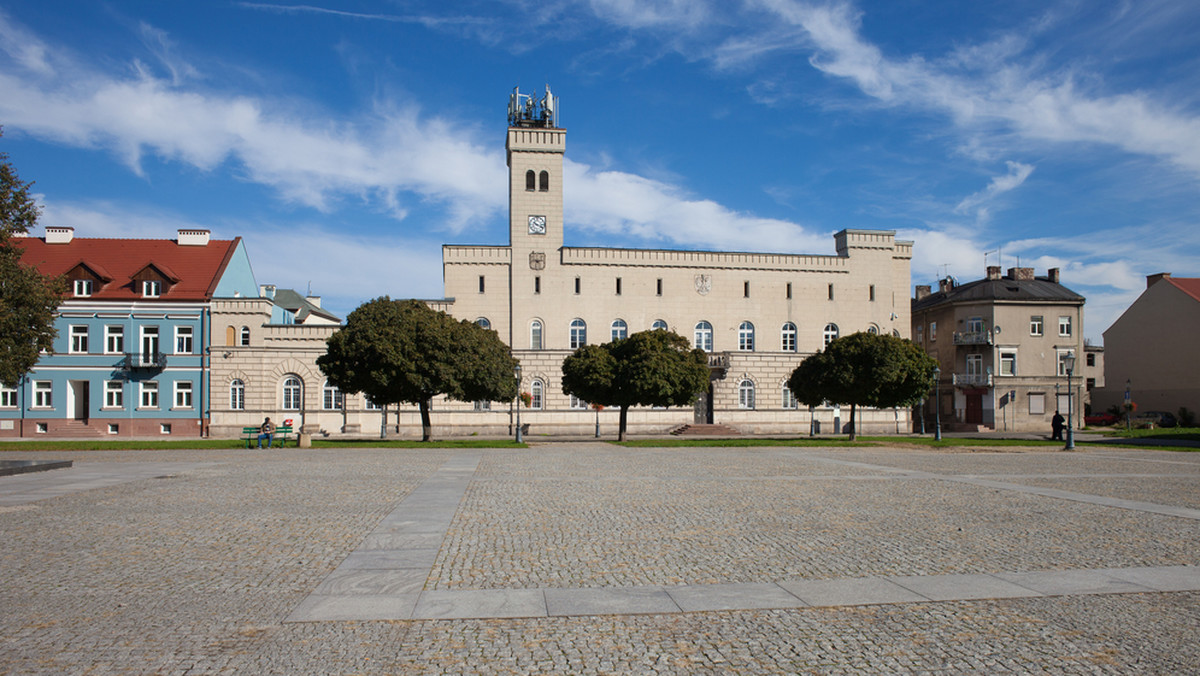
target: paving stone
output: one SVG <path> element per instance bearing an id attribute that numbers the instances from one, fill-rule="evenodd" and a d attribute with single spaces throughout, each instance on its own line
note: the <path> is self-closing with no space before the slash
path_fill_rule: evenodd
<path id="1" fill-rule="evenodd" d="M 422 594 L 413 612 L 413 619 L 449 619 L 547 617 L 546 599 L 540 590 L 470 590 L 466 591 L 428 591 Z"/>
<path id="2" fill-rule="evenodd" d="M 779 586 L 798 598 L 806 604 L 814 606 L 847 606 L 872 604 L 917 602 L 930 600 L 885 578 L 868 577 L 828 580 L 808 580 L 780 582 Z"/>
<path id="3" fill-rule="evenodd" d="M 546 606 L 548 614 L 554 616 L 628 614 L 674 613 L 681 611 L 668 593 L 660 588 L 630 588 L 554 589 L 545 589 Z"/>

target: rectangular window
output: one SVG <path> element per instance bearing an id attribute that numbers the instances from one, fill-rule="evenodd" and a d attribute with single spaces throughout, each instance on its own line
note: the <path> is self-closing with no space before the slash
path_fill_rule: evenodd
<path id="1" fill-rule="evenodd" d="M 156 280 L 144 280 L 142 287 L 142 297 L 153 298 L 161 296 L 161 282 Z"/>
<path id="2" fill-rule="evenodd" d="M 159 326 L 143 326 L 141 329 L 141 349 L 140 360 L 142 364 L 150 365 L 158 363 L 159 343 Z"/>
<path id="3" fill-rule="evenodd" d="M 119 381 L 107 381 L 105 384 L 105 391 L 104 408 L 123 408 L 123 382 Z"/>
<path id="4" fill-rule="evenodd" d="M 323 389 L 323 410 L 341 410 L 344 406 L 344 396 L 341 390 L 335 386 L 327 383 Z"/>
<path id="5" fill-rule="evenodd" d="M 916 331 L 916 342 L 918 345 L 923 344 L 924 340 L 924 328 L 923 324 L 917 326 Z"/>
<path id="6" fill-rule="evenodd" d="M 535 276 L 534 281 L 534 294 L 541 294 L 541 276 Z"/>
<path id="7" fill-rule="evenodd" d="M 1030 321 L 1030 327 L 1029 331 L 1031 336 L 1042 336 L 1044 329 L 1043 316 L 1031 316 Z"/>
<path id="8" fill-rule="evenodd" d="M 966 356 L 966 363 L 967 375 L 973 381 L 982 375 L 983 371 L 983 364 L 982 355 L 976 354 L 971 354 Z"/>
<path id="9" fill-rule="evenodd" d="M 622 291 L 622 278 L 617 277 L 615 281 L 615 291 L 616 295 L 621 295 Z"/>
<path id="10" fill-rule="evenodd" d="M 1095 354 L 1093 353 L 1088 353 L 1085 358 L 1086 360 L 1086 365 L 1089 367 L 1093 367 L 1096 365 Z"/>
<path id="11" fill-rule="evenodd" d="M 158 408 L 159 404 L 158 393 L 158 382 L 154 381 L 146 381 L 139 384 L 140 396 L 140 408 Z"/>
<path id="12" fill-rule="evenodd" d="M 744 289 L 743 293 L 745 298 L 750 298 L 750 281 L 744 281 Z"/>
<path id="13" fill-rule="evenodd" d="M 869 301 L 874 302 L 876 299 L 876 288 L 873 284 L 869 286 Z"/>
<path id="14" fill-rule="evenodd" d="M 33 404 L 33 408 L 52 408 L 53 404 L 52 397 L 52 381 L 32 381 L 34 399 Z"/>
<path id="15" fill-rule="evenodd" d="M 797 409 L 798 405 L 796 397 L 788 387 L 784 386 L 782 389 L 782 408 L 787 409 Z"/>
<path id="16" fill-rule="evenodd" d="M 936 342 L 937 334 L 937 322 L 930 322 L 929 327 L 929 340 L 932 342 Z"/>
<path id="17" fill-rule="evenodd" d="M 1060 316 L 1058 319 L 1058 335 L 1062 337 L 1068 337 L 1072 335 L 1071 316 Z"/>
<path id="18" fill-rule="evenodd" d="M 119 354 L 124 352 L 124 327 L 117 325 L 107 325 L 105 328 L 105 354 Z"/>
<path id="19" fill-rule="evenodd" d="M 834 286 L 831 282 L 828 285 L 828 299 L 830 300 L 834 300 Z"/>
<path id="20" fill-rule="evenodd" d="M 0 408 L 16 408 L 18 399 L 18 389 L 5 386 L 0 386 Z"/>
<path id="21" fill-rule="evenodd" d="M 375 411 L 382 410 L 380 406 L 376 404 L 368 398 L 366 398 L 364 406 L 365 410 L 371 410 Z"/>
<path id="22" fill-rule="evenodd" d="M 588 403 L 585 401 L 574 395 L 570 395 L 570 408 L 576 410 L 584 410 L 588 409 Z"/>
<path id="23" fill-rule="evenodd" d="M 1056 355 L 1057 367 L 1057 375 L 1065 377 L 1067 374 L 1066 358 L 1074 354 L 1074 350 L 1058 350 Z"/>
<path id="24" fill-rule="evenodd" d="M 1034 415 L 1044 415 L 1045 411 L 1045 395 L 1042 393 L 1031 393 L 1028 395 L 1029 409 L 1029 414 Z"/>
<path id="25" fill-rule="evenodd" d="M 193 327 L 187 326 L 179 326 L 175 328 L 176 347 L 175 352 L 178 354 L 191 354 L 193 351 Z"/>
<path id="26" fill-rule="evenodd" d="M 160 423 L 160 433 L 168 435 L 171 434 L 171 425 L 166 423 Z"/>
<path id="27" fill-rule="evenodd" d="M 574 293 L 578 296 L 581 292 L 581 281 L 580 277 L 576 277 L 574 281 Z"/>
<path id="28" fill-rule="evenodd" d="M 968 318 L 967 327 L 967 331 L 970 333 L 982 333 L 984 330 L 984 322 L 982 317 L 977 316 Z"/>
<path id="29" fill-rule="evenodd" d="M 474 401 L 474 410 L 479 412 L 491 410 L 491 402 L 484 400 Z"/>
<path id="30" fill-rule="evenodd" d="M 1017 375 L 1017 354 L 1015 350 L 1001 350 L 999 354 L 1000 364 L 999 375 L 1004 376 L 1013 376 Z"/>
<path id="31" fill-rule="evenodd" d="M 1057 400 L 1057 407 L 1055 411 L 1062 412 L 1065 418 L 1067 412 L 1070 408 L 1070 400 L 1067 394 L 1058 394 L 1056 398 Z"/>
<path id="32" fill-rule="evenodd" d="M 481 274 L 478 278 L 478 293 L 485 293 L 485 276 Z"/>
<path id="33" fill-rule="evenodd" d="M 78 279 L 73 281 L 73 288 L 74 296 L 79 297 L 88 297 L 92 294 L 93 286 L 93 282 L 89 280 Z"/>
<path id="34" fill-rule="evenodd" d="M 663 296 L 663 281 L 661 277 L 656 280 L 656 296 Z"/>
<path id="35" fill-rule="evenodd" d="M 786 298 L 791 300 L 792 296 L 792 284 L 793 283 L 789 282 L 786 285 Z"/>
<path id="36" fill-rule="evenodd" d="M 114 423 L 108 423 L 107 428 L 108 434 L 114 435 L 119 434 L 119 425 Z"/>
<path id="37" fill-rule="evenodd" d="M 193 383 L 190 381 L 176 381 L 174 384 L 174 408 L 192 408 L 193 404 Z"/>
<path id="38" fill-rule="evenodd" d="M 70 342 L 69 353 L 88 353 L 88 327 L 81 325 L 72 325 L 70 328 Z"/>

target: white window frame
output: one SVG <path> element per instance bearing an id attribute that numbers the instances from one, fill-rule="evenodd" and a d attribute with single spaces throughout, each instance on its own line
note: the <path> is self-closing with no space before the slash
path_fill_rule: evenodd
<path id="1" fill-rule="evenodd" d="M 297 375 L 288 375 L 283 379 L 282 386 L 282 403 L 281 410 L 290 411 L 300 411 L 303 399 L 303 382 Z"/>
<path id="2" fill-rule="evenodd" d="M 32 408 L 39 409 L 48 409 L 53 408 L 53 385 L 52 381 L 32 381 L 33 400 L 33 404 Z"/>
<path id="3" fill-rule="evenodd" d="M 738 386 L 738 405 L 739 409 L 750 410 L 755 410 L 755 386 L 752 380 L 748 379 L 743 379 Z"/>
<path id="4" fill-rule="evenodd" d="M 543 349 L 543 324 L 541 320 L 537 319 L 530 322 L 530 349 L 537 350 Z"/>
<path id="5" fill-rule="evenodd" d="M 175 354 L 194 354 L 194 328 L 191 326 L 175 326 Z"/>
<path id="6" fill-rule="evenodd" d="M 782 408 L 786 410 L 794 410 L 798 408 L 798 401 L 794 394 L 785 383 L 782 387 L 781 399 L 782 403 Z"/>
<path id="7" fill-rule="evenodd" d="M 1056 371 L 1058 376 L 1063 377 L 1067 376 L 1066 369 L 1064 358 L 1070 355 L 1074 355 L 1075 351 L 1072 349 L 1058 349 L 1056 352 Z M 1073 374 L 1078 375 L 1080 370 L 1077 362 Z"/>
<path id="8" fill-rule="evenodd" d="M 485 317 L 480 317 L 475 320 L 475 323 L 483 329 L 491 330 L 491 323 L 489 319 Z"/>
<path id="9" fill-rule="evenodd" d="M 344 394 L 338 387 L 327 380 L 322 387 L 322 410 L 342 410 L 344 407 Z"/>
<path id="10" fill-rule="evenodd" d="M 792 322 L 786 322 L 781 329 L 781 349 L 786 352 L 797 352 L 797 336 L 798 332 L 796 324 Z"/>
<path id="11" fill-rule="evenodd" d="M 574 410 L 587 410 L 589 406 L 588 402 L 585 401 L 573 394 L 570 397 L 570 408 Z"/>
<path id="12" fill-rule="evenodd" d="M 250 330 L 248 326 L 244 326 L 240 328 L 239 337 L 239 346 L 250 346 L 251 342 L 251 334 Z"/>
<path id="13" fill-rule="evenodd" d="M 984 320 L 982 316 L 973 316 L 968 318 L 967 323 L 967 333 L 982 333 L 984 330 Z"/>
<path id="14" fill-rule="evenodd" d="M 0 408 L 10 409 L 14 409 L 18 407 L 19 392 L 17 388 L 0 385 Z"/>
<path id="15" fill-rule="evenodd" d="M 124 388 L 124 383 L 121 381 L 106 381 L 104 391 L 104 408 L 113 409 L 120 409 L 124 408 L 123 398 Z"/>
<path id="16" fill-rule="evenodd" d="M 585 321 L 580 318 L 572 319 L 569 330 L 569 347 L 573 350 L 583 346 L 587 344 L 587 326 Z"/>
<path id="17" fill-rule="evenodd" d="M 73 295 L 76 297 L 90 297 L 93 292 L 94 285 L 92 280 L 80 279 L 73 280 Z"/>
<path id="18" fill-rule="evenodd" d="M 122 354 L 124 351 L 124 336 L 125 338 L 124 326 L 120 325 L 105 325 L 105 354 Z"/>
<path id="19" fill-rule="evenodd" d="M 628 337 L 628 324 L 622 319 L 615 319 L 611 325 L 611 340 L 614 341 L 626 338 Z"/>
<path id="20" fill-rule="evenodd" d="M 1058 316 L 1058 335 L 1061 337 L 1070 337 L 1072 334 L 1072 316 Z"/>
<path id="21" fill-rule="evenodd" d="M 983 375 L 983 358 L 981 354 L 968 354 L 966 357 L 966 374 L 969 378 L 981 376 Z"/>
<path id="22" fill-rule="evenodd" d="M 383 407 L 375 403 L 368 397 L 364 397 L 364 409 L 371 411 L 382 411 Z"/>
<path id="23" fill-rule="evenodd" d="M 245 410 L 245 402 L 246 386 L 244 381 L 240 379 L 234 379 L 230 382 L 229 391 L 229 400 L 230 410 Z"/>
<path id="24" fill-rule="evenodd" d="M 69 330 L 69 353 L 74 354 L 87 354 L 89 345 L 89 327 L 86 325 L 70 325 Z"/>
<path id="25" fill-rule="evenodd" d="M 657 319 L 653 321 L 651 326 L 651 330 L 668 330 L 668 325 L 666 321 L 661 319 Z"/>
<path id="26" fill-rule="evenodd" d="M 531 403 L 530 408 L 534 410 L 542 410 L 544 407 L 544 393 L 545 387 L 543 382 L 539 377 L 532 380 L 530 389 L 531 399 Z"/>
<path id="27" fill-rule="evenodd" d="M 174 394 L 173 398 L 174 404 L 174 408 L 181 409 L 189 409 L 193 408 L 193 394 L 194 390 L 192 381 L 188 380 L 180 380 L 174 382 Z"/>
<path id="28" fill-rule="evenodd" d="M 162 286 L 162 282 L 158 280 L 143 280 L 142 287 L 142 296 L 145 298 L 157 298 L 161 296 Z"/>
<path id="29" fill-rule="evenodd" d="M 1029 335 L 1032 336 L 1039 337 L 1044 335 L 1044 316 L 1030 316 L 1030 324 Z"/>
<path id="30" fill-rule="evenodd" d="M 159 385 L 157 381 L 144 381 L 139 384 L 139 408 L 144 409 L 155 409 L 159 408 Z"/>
<path id="31" fill-rule="evenodd" d="M 744 321 L 739 324 L 738 333 L 738 351 L 754 351 L 755 347 L 755 328 L 752 322 Z"/>
<path id="32" fill-rule="evenodd" d="M 827 323 L 823 330 L 823 347 L 827 347 L 834 340 L 840 337 L 840 330 L 835 323 Z"/>
<path id="33" fill-rule="evenodd" d="M 713 328 L 711 323 L 706 320 L 702 320 L 694 326 L 694 338 L 693 345 L 695 349 L 700 349 L 706 352 L 713 352 Z"/>
<path id="34" fill-rule="evenodd" d="M 999 349 L 999 365 L 998 376 L 1014 376 L 1018 375 L 1017 349 Z M 1007 362 L 1008 368 L 1005 367 Z"/>
<path id="35" fill-rule="evenodd" d="M 155 362 L 157 355 L 161 350 L 161 332 L 157 325 L 140 327 L 140 359 L 143 364 L 150 364 Z"/>

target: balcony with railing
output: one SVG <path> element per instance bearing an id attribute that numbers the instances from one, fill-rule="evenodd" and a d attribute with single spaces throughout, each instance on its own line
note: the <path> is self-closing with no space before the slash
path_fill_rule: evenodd
<path id="1" fill-rule="evenodd" d="M 988 387 L 992 386 L 992 373 L 955 373 L 952 377 L 953 385 L 961 387 Z"/>
<path id="2" fill-rule="evenodd" d="M 991 331 L 971 331 L 969 332 L 955 332 L 953 335 L 953 342 L 955 346 L 962 345 L 966 346 L 977 345 L 993 345 L 993 337 Z"/>
<path id="3" fill-rule="evenodd" d="M 708 353 L 708 366 L 710 370 L 710 378 L 723 380 L 727 373 L 731 363 L 730 356 L 728 353 Z"/>
<path id="4" fill-rule="evenodd" d="M 142 353 L 125 353 L 123 361 L 121 365 L 121 369 L 126 371 L 143 370 L 160 370 L 165 368 L 167 364 L 167 356 L 161 352 L 146 352 Z"/>

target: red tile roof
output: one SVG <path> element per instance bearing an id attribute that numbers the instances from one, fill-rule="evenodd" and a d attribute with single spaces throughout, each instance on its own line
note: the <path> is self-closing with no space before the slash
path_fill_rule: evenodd
<path id="1" fill-rule="evenodd" d="M 1200 278 L 1176 278 L 1168 277 L 1166 280 L 1198 301 L 1200 301 Z"/>
<path id="2" fill-rule="evenodd" d="M 24 249 L 21 263 L 35 267 L 44 274 L 61 275 L 73 270 L 81 263 L 108 280 L 98 282 L 90 298 L 98 300 L 142 300 L 141 288 L 133 284 L 133 276 L 151 266 L 172 281 L 168 289 L 166 284 L 159 301 L 198 301 L 209 300 L 240 240 L 211 240 L 205 245 L 180 245 L 172 239 L 132 239 L 74 238 L 68 243 L 47 244 L 43 238 L 15 237 L 10 240 L 16 247 Z"/>

